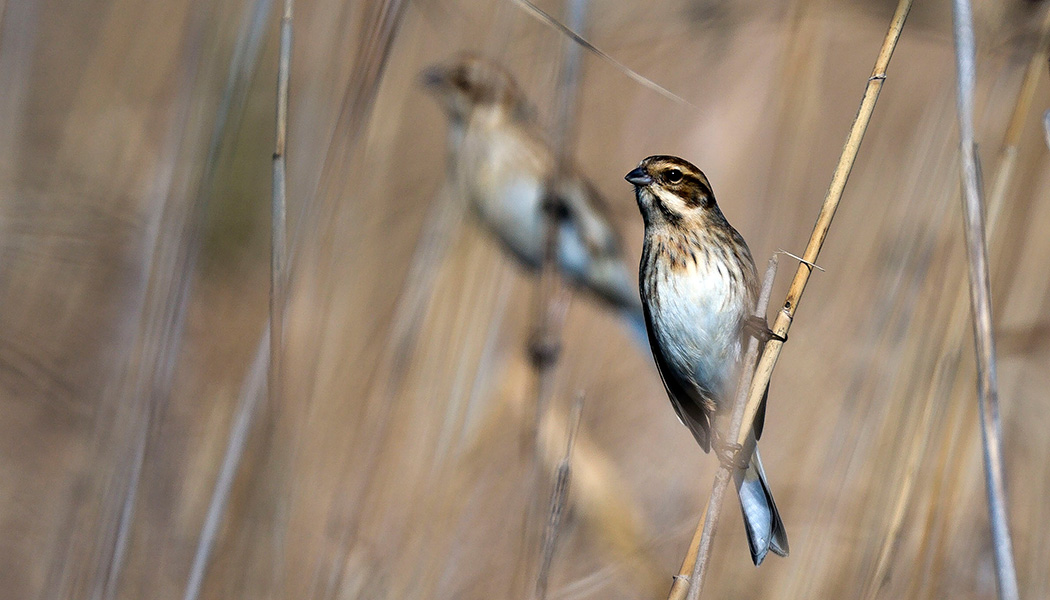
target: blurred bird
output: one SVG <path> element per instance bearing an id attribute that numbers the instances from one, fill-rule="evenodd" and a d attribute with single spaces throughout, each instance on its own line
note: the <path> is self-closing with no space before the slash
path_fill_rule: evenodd
<path id="1" fill-rule="evenodd" d="M 498 64 L 478 57 L 466 55 L 424 70 L 423 81 L 445 110 L 449 120 L 450 174 L 463 190 L 484 226 L 488 228 L 518 260 L 532 270 L 542 266 L 546 231 L 546 209 L 553 210 L 558 224 L 557 264 L 562 274 L 575 285 L 587 290 L 624 315 L 641 342 L 648 343 L 641 304 L 633 282 L 632 270 L 623 261 L 620 241 L 610 222 L 607 209 L 595 187 L 577 171 L 575 165 L 568 165 L 556 189 L 557 205 L 544 207 L 545 185 L 554 172 L 556 156 L 535 125 L 531 107 L 511 75 Z"/>
<path id="2" fill-rule="evenodd" d="M 750 250 L 741 235 L 729 224 L 718 207 L 706 176 L 692 164 L 674 156 L 649 156 L 625 177 L 635 188 L 636 197 L 646 228 L 640 268 L 640 289 L 652 353 L 674 409 L 706 453 L 715 444 L 716 454 L 733 449 L 731 444 L 721 443 L 720 426 L 724 426 L 737 379 L 744 338 L 750 330 L 760 336 L 771 336 L 764 319 L 754 319 L 759 283 Z M 765 409 L 764 399 L 746 446 L 753 449 L 749 463 L 733 468 L 753 561 L 759 566 L 769 550 L 784 557 L 789 553 L 786 533 L 766 480 L 756 444 L 761 435 Z"/>

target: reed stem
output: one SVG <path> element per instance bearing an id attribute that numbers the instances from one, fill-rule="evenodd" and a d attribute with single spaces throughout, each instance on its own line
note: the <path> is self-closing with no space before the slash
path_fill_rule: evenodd
<path id="1" fill-rule="evenodd" d="M 957 98 L 960 138 L 960 152 L 966 245 L 968 258 L 971 307 L 977 364 L 977 385 L 989 514 L 996 570 L 999 600 L 1016 600 L 1019 596 L 1006 504 L 995 348 L 992 332 L 991 298 L 985 226 L 983 190 L 974 127 L 974 94 L 976 75 L 976 55 L 971 7 L 968 0 L 953 0 L 953 17 L 958 79 Z"/>

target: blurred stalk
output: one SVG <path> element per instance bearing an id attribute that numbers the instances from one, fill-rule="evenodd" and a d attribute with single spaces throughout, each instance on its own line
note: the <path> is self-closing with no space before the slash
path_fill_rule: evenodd
<path id="1" fill-rule="evenodd" d="M 792 282 L 786 299 L 771 328 L 778 337 L 786 338 L 798 305 L 841 198 L 886 75 L 885 71 L 897 43 L 905 20 L 912 4 L 911 0 L 900 0 L 865 91 L 858 113 L 855 118 L 810 239 Z M 747 405 L 738 443 L 743 443 L 757 413 L 763 395 L 784 343 L 773 338 L 766 345 L 760 357 L 755 376 L 751 384 Z"/>
<path id="2" fill-rule="evenodd" d="M 257 382 L 265 369 L 259 359 L 264 355 L 257 353 L 241 391 L 222 462 L 198 541 L 184 594 L 184 600 L 195 600 L 199 595 L 218 533 L 227 507 L 227 503 L 253 421 L 259 392 Z M 234 48 L 220 106 L 209 152 L 208 165 L 214 163 L 230 115 L 238 120 L 243 111 L 249 85 L 256 64 L 272 6 L 272 0 L 254 0 L 250 9 L 244 15 Z M 212 177 L 209 173 L 205 179 L 209 196 Z M 264 333 L 264 344 L 269 345 L 270 327 Z"/>
<path id="3" fill-rule="evenodd" d="M 537 600 L 546 600 L 550 570 L 560 531 L 561 521 L 567 504 L 572 472 L 571 463 L 573 449 L 580 424 L 583 405 L 583 396 L 581 392 L 573 403 L 570 417 L 565 451 L 556 469 L 555 482 L 550 499 L 548 517 L 544 533 L 541 562 L 533 598 Z"/>
<path id="4" fill-rule="evenodd" d="M 886 78 L 886 71 L 912 3 L 911 0 L 900 0 L 870 77 L 859 109 L 851 128 L 809 242 L 789 289 L 787 297 L 772 326 L 773 331 L 780 339 L 786 339 L 794 315 L 831 224 L 869 123 L 883 83 Z M 735 442 L 744 446 L 784 343 L 774 338 L 766 343 L 752 379 L 742 420 Z M 699 598 L 707 561 L 698 553 L 689 592 L 690 600 Z M 718 515 L 714 489 L 707 517 L 699 528 L 711 528 Z M 724 478 L 723 488 L 728 485 L 728 475 L 723 476 L 724 467 L 716 478 L 715 487 Z"/>
<path id="5" fill-rule="evenodd" d="M 134 440 L 126 458 L 118 455 L 115 480 L 103 493 L 120 505 L 113 523 L 107 523 L 111 516 L 103 514 L 102 530 L 99 535 L 100 556 L 90 596 L 92 600 L 109 599 L 117 596 L 133 526 L 138 495 L 151 435 L 157 426 L 157 414 L 169 398 L 178 354 L 181 346 L 187 304 L 200 242 L 200 229 L 229 103 L 225 102 L 218 107 L 204 172 L 192 199 L 179 197 L 176 171 L 191 118 L 203 43 L 209 20 L 209 4 L 196 4 L 191 10 L 184 37 L 171 119 L 163 143 L 158 176 L 154 180 L 152 194 L 153 205 L 146 208 L 149 220 L 146 229 L 146 287 L 139 314 L 138 332 L 129 355 L 129 364 L 121 382 L 120 409 L 133 411 Z M 104 512 L 110 498 L 102 499 Z"/>
<path id="6" fill-rule="evenodd" d="M 767 178 L 762 198 L 772 204 L 787 195 L 806 188 L 805 182 L 811 179 L 815 164 L 808 153 L 800 153 L 796 151 L 799 146 L 814 143 L 821 131 L 825 116 L 821 106 L 825 96 L 821 87 L 831 53 L 828 49 L 831 28 L 822 17 L 829 14 L 829 0 L 795 0 L 789 8 L 785 47 L 782 52 L 779 79 L 774 88 L 786 91 L 774 97 L 775 106 L 771 112 L 775 117 L 774 132 L 770 136 L 775 140 L 790 140 L 794 143 L 772 144 L 767 172 L 778 173 L 777 177 Z M 786 223 L 784 219 L 763 219 L 762 237 L 770 238 L 775 231 L 795 230 L 794 223 Z M 787 217 L 801 228 L 804 215 L 796 213 Z"/>
<path id="7" fill-rule="evenodd" d="M 197 546 L 183 598 L 187 600 L 198 600 L 218 534 L 224 518 L 230 495 L 248 439 L 258 402 L 262 395 L 262 384 L 267 368 L 266 353 L 257 351 L 248 374 L 243 383 L 220 470 L 216 480 Z M 264 333 L 259 351 L 268 346 L 269 328 Z"/>
<path id="8" fill-rule="evenodd" d="M 969 268 L 971 307 L 977 364 L 977 381 L 988 504 L 999 596 L 1000 600 L 1016 600 L 1019 596 L 1006 507 L 995 351 L 992 327 L 990 287 L 983 207 L 983 186 L 974 129 L 974 98 L 976 53 L 971 8 L 969 0 L 953 0 L 953 18 L 958 78 L 957 98 L 960 139 L 960 154 L 964 207 L 964 222 Z"/>
<path id="9" fill-rule="evenodd" d="M 453 232 L 459 228 L 465 215 L 462 205 L 454 201 L 455 193 L 446 184 L 432 201 L 406 275 L 396 300 L 392 321 L 385 336 L 378 363 L 366 385 L 364 412 L 357 421 L 352 435 L 363 444 L 371 444 L 373 449 L 363 461 L 360 456 L 347 456 L 339 470 L 340 481 L 327 518 L 333 524 L 342 516 L 350 516 L 350 523 L 339 527 L 336 548 L 327 569 L 320 566 L 310 587 L 314 590 L 324 580 L 322 598 L 335 598 L 340 590 L 352 540 L 356 536 L 366 496 L 372 489 L 373 478 L 379 474 L 378 463 L 383 457 L 379 449 L 384 443 L 393 409 L 398 402 L 425 313 L 440 268 L 447 254 Z"/>
<path id="10" fill-rule="evenodd" d="M 697 109 L 698 107 L 683 98 L 635 71 L 594 45 L 582 36 L 579 28 L 564 24 L 529 0 L 513 0 L 520 7 L 528 14 L 543 24 L 556 30 L 566 36 L 577 45 L 589 51 L 638 84 L 668 99 Z"/>
<path id="11" fill-rule="evenodd" d="M 288 263 L 292 266 L 287 288 L 294 289 L 296 271 L 294 267 L 298 253 L 307 238 L 316 239 L 317 229 L 321 230 L 320 240 L 321 256 L 334 257 L 338 255 L 330 251 L 336 221 L 332 214 L 350 176 L 353 153 L 357 151 L 360 135 L 371 116 L 376 96 L 390 56 L 393 42 L 402 23 L 407 2 L 403 0 L 377 0 L 369 6 L 362 27 L 362 36 L 356 52 L 354 65 L 344 89 L 338 116 L 327 145 L 319 179 L 314 189 L 305 195 L 290 239 Z M 318 380 L 317 368 L 323 344 L 319 341 L 311 346 L 312 351 L 305 361 L 313 369 L 304 375 L 303 398 L 312 401 L 315 385 Z M 319 314 L 317 328 L 322 336 L 327 332 L 333 296 L 330 292 L 323 295 L 321 305 L 315 313 Z M 329 205 L 321 205 L 327 199 Z"/>
<path id="12" fill-rule="evenodd" d="M 269 309 L 269 343 L 268 398 L 271 406 L 278 407 L 281 392 L 282 376 L 281 360 L 284 337 L 284 311 L 286 304 L 286 241 L 287 219 L 286 186 L 286 146 L 290 65 L 293 36 L 293 20 L 294 0 L 285 0 L 280 29 L 280 42 L 276 106 L 271 215 L 271 267 Z"/>
<path id="13" fill-rule="evenodd" d="M 899 495 L 892 514 L 891 523 L 880 550 L 874 573 L 870 579 L 863 598 L 874 600 L 886 582 L 891 557 L 900 540 L 905 514 L 914 491 L 914 485 L 921 467 L 921 459 L 925 455 L 930 433 L 932 410 L 943 385 L 949 385 L 953 382 L 963 341 L 968 294 L 968 290 L 960 283 L 954 295 L 955 299 L 939 349 L 930 387 L 925 400 L 921 420 L 909 451 Z M 1048 13 L 1036 48 L 1025 72 L 999 154 L 988 209 L 986 239 L 990 242 L 994 235 L 1005 203 L 1006 193 L 1014 172 L 1018 147 L 1024 124 L 1029 114 L 1040 74 L 1047 55 L 1047 43 L 1050 39 L 1050 13 Z M 922 538 L 925 547 L 929 533 Z M 926 555 L 925 550 L 918 555 Z"/>
<path id="14" fill-rule="evenodd" d="M 560 351 L 560 339 L 566 300 L 558 297 L 561 288 L 558 267 L 561 218 L 565 211 L 564 201 L 558 193 L 572 155 L 579 87 L 581 52 L 578 44 L 567 44 L 561 68 L 555 106 L 555 122 L 552 142 L 554 153 L 554 168 L 545 184 L 543 203 L 545 221 L 543 262 L 536 296 L 534 337 L 531 350 L 537 381 L 536 415 L 532 433 L 536 434 L 551 391 L 553 375 Z M 568 0 L 568 27 L 575 31 L 581 30 L 584 24 L 587 0 Z"/>
<path id="15" fill-rule="evenodd" d="M 529 348 L 533 371 L 535 398 L 531 417 L 528 421 L 527 435 L 523 439 L 524 449 L 531 445 L 532 488 L 523 523 L 522 550 L 520 565 L 521 584 L 526 587 L 531 578 L 533 556 L 539 548 L 539 524 L 543 511 L 542 500 L 547 483 L 542 455 L 541 435 L 554 385 L 554 377 L 561 350 L 561 333 L 571 294 L 562 284 L 558 271 L 561 222 L 566 209 L 559 192 L 573 148 L 575 118 L 577 113 L 581 54 L 580 45 L 570 43 L 565 45 L 556 93 L 554 126 L 552 140 L 554 159 L 553 169 L 545 183 L 541 203 L 545 221 L 543 259 L 535 295 L 534 328 Z M 571 31 L 581 31 L 584 25 L 588 0 L 566 0 L 567 26 Z M 541 585 L 537 580 L 537 593 Z"/>
<path id="16" fill-rule="evenodd" d="M 573 464 L 574 510 L 583 524 L 597 536 L 599 549 L 609 561 L 629 567 L 625 570 L 634 582 L 649 595 L 665 585 L 666 577 L 644 543 L 645 533 L 651 529 L 631 497 L 626 483 L 615 465 L 596 442 L 583 430 L 576 435 Z M 509 368 L 499 374 L 501 385 L 498 395 L 509 400 L 507 404 L 489 412 L 473 434 L 468 455 L 488 457 L 494 445 L 505 444 L 508 422 L 525 423 L 532 413 L 531 395 L 525 392 L 532 370 L 527 360 L 522 358 L 510 361 Z M 567 415 L 551 409 L 540 433 L 541 459 L 546 468 L 553 471 L 561 457 L 557 444 L 566 438 L 569 427 Z"/>

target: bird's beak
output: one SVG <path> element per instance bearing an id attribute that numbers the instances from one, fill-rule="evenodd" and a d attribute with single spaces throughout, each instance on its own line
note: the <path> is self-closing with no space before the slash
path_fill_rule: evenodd
<path id="1" fill-rule="evenodd" d="M 421 81 L 424 86 L 430 88 L 435 88 L 443 84 L 445 80 L 445 74 L 444 69 L 439 66 L 435 65 L 425 69 L 421 74 Z"/>
<path id="2" fill-rule="evenodd" d="M 639 166 L 630 172 L 625 177 L 625 179 L 632 184 L 638 187 L 643 187 L 653 183 L 653 179 L 643 167 Z"/>

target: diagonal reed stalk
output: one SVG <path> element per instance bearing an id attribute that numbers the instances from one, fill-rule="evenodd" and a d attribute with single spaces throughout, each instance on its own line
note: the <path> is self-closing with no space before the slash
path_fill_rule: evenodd
<path id="1" fill-rule="evenodd" d="M 674 102 L 686 105 L 695 108 L 699 108 L 683 98 L 628 67 L 624 64 L 596 46 L 581 35 L 582 29 L 572 23 L 564 24 L 529 0 L 514 0 L 517 6 L 521 7 L 527 14 L 546 26 L 550 27 L 566 36 L 577 45 L 587 50 L 638 84 Z"/>
<path id="2" fill-rule="evenodd" d="M 791 284 L 785 301 L 772 326 L 773 332 L 782 339 L 786 338 L 798 305 L 829 229 L 868 126 L 886 75 L 886 71 L 911 6 L 912 0 L 900 0 L 897 6 L 865 90 L 858 112 L 853 122 L 809 241 Z M 751 429 L 783 345 L 782 341 L 772 339 L 764 346 L 749 389 L 743 418 L 735 436 L 737 443 L 743 446 Z M 677 590 L 688 584 L 690 600 L 698 599 L 702 587 L 708 556 L 698 555 L 690 581 L 672 588 L 672 592 L 682 594 Z M 717 519 L 720 505 L 713 490 L 706 517 L 698 524 L 698 529 L 709 529 Z M 715 487 L 722 478 L 727 481 L 721 486 L 723 495 L 729 476 L 728 470 L 724 466 L 716 477 Z M 670 597 L 679 600 L 682 595 Z"/>
<path id="3" fill-rule="evenodd" d="M 974 129 L 974 92 L 976 76 L 976 55 L 971 7 L 968 0 L 953 0 L 953 17 L 958 79 L 957 98 L 960 139 L 960 154 L 964 210 L 964 222 L 969 269 L 971 308 L 977 360 L 977 384 L 989 513 L 999 595 L 1000 600 L 1016 600 L 1019 596 L 1007 515 L 994 339 L 992 333 L 990 286 L 983 206 L 983 187 Z"/>

